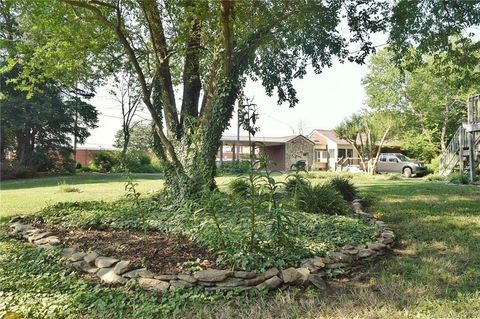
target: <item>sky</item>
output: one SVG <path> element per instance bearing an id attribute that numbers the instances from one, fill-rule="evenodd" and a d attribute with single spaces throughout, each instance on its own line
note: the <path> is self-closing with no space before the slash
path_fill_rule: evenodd
<path id="1" fill-rule="evenodd" d="M 277 96 L 268 97 L 260 82 L 248 81 L 244 95 L 258 105 L 260 118 L 258 122 L 261 131 L 256 135 L 266 137 L 291 135 L 300 133 L 307 134 L 316 128 L 325 129 L 332 129 L 346 117 L 357 111 L 363 106 L 367 96 L 361 84 L 362 79 L 367 73 L 368 69 L 366 65 L 359 65 L 348 61 L 342 64 L 336 61 L 331 68 L 326 69 L 320 74 L 315 74 L 311 69 L 303 79 L 297 79 L 294 83 L 299 101 L 295 108 L 289 108 L 287 104 L 277 105 Z M 88 102 L 97 107 L 100 113 L 99 117 L 98 128 L 91 130 L 91 135 L 83 146 L 107 148 L 113 145 L 115 132 L 121 129 L 121 110 L 119 105 L 108 92 L 108 87 L 99 88 L 95 97 Z M 236 135 L 237 126 L 236 109 L 230 127 L 224 134 L 229 135 Z M 150 117 L 147 110 L 141 110 L 138 114 L 138 120 L 148 120 Z"/>

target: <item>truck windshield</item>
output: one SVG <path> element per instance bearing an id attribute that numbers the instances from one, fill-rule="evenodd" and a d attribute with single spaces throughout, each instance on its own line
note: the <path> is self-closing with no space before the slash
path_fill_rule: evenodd
<path id="1" fill-rule="evenodd" d="M 402 154 L 397 154 L 396 156 L 399 160 L 403 162 L 411 160 L 408 158 L 408 157 Z"/>

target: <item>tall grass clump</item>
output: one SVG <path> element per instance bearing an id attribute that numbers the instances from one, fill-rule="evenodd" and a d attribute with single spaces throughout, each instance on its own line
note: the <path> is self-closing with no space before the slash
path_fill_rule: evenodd
<path id="1" fill-rule="evenodd" d="M 341 194 L 344 200 L 349 201 L 353 201 L 358 196 L 358 192 L 356 188 L 353 184 L 348 177 L 339 176 L 335 176 L 328 181 L 328 184 L 332 186 L 337 192 Z"/>

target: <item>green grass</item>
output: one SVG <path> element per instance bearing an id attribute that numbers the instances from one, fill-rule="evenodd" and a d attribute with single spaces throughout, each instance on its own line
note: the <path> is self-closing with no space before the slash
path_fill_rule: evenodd
<path id="1" fill-rule="evenodd" d="M 64 317 L 71 313 L 73 317 L 92 318 L 112 317 L 119 318 L 157 318 L 167 317 L 190 318 L 375 318 L 480 318 L 480 188 L 475 186 L 451 185 L 419 179 L 388 180 L 385 176 L 369 177 L 355 175 L 352 180 L 361 193 L 375 199 L 373 213 L 390 224 L 398 235 L 399 244 L 392 255 L 366 267 L 370 279 L 365 284 L 334 282 L 335 291 L 327 296 L 291 290 L 254 298 L 235 298 L 228 302 L 224 299 L 212 302 L 194 303 L 195 297 L 167 296 L 159 303 L 154 302 L 150 294 L 125 291 L 119 289 L 95 287 L 89 300 L 84 294 L 95 286 L 78 277 L 67 280 L 62 269 L 51 259 L 41 266 L 30 259 L 43 258 L 43 253 L 0 237 L 0 295 L 0 312 L 7 307 L 15 307 L 33 317 L 44 318 L 46 311 L 55 305 L 59 315 L 50 317 Z M 40 197 L 45 193 L 41 180 L 30 180 L 31 187 L 13 187 L 6 182 L 1 188 L 3 214 L 3 200 L 7 191 L 19 192 L 18 196 L 36 194 Z M 123 192 L 123 182 L 119 179 L 103 182 L 103 187 L 120 196 Z M 165 316 L 166 311 L 158 311 L 157 307 L 162 308 L 167 299 L 172 302 L 171 307 L 178 307 L 178 314 Z M 138 179 L 143 192 L 162 182 L 155 179 Z M 102 182 L 81 183 L 74 177 L 71 182 L 81 190 L 90 185 L 101 186 Z M 106 198 L 102 193 L 91 194 L 90 199 Z M 58 191 L 58 179 L 44 189 L 54 188 Z M 17 200 L 17 205 L 22 212 L 29 212 L 33 210 L 22 209 L 22 200 Z M 80 195 L 84 193 L 60 193 L 61 196 Z M 43 310 L 36 315 L 32 314 L 39 306 Z M 11 292 L 8 296 L 14 300 L 2 298 L 6 292 Z M 229 180 L 224 178 L 218 184 L 225 185 Z M 41 207 L 32 205 L 34 211 Z M 37 201 L 40 206 L 45 201 Z"/>
<path id="2" fill-rule="evenodd" d="M 29 214 L 36 212 L 48 205 L 60 202 L 83 201 L 99 200 L 110 201 L 115 200 L 124 195 L 125 177 L 121 174 L 82 173 L 72 176 L 64 176 L 37 178 L 8 181 L 4 181 L 0 183 L 0 218 L 5 217 Z M 160 174 L 134 174 L 139 185 L 137 190 L 143 194 L 161 189 L 163 186 L 163 181 Z M 219 183 L 222 187 L 230 179 L 226 177 L 219 177 Z M 78 189 L 78 191 L 65 191 L 66 187 L 70 187 Z"/>

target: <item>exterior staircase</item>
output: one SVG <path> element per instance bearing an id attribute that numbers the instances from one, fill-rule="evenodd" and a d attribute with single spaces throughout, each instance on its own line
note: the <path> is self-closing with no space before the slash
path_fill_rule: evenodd
<path id="1" fill-rule="evenodd" d="M 441 157 L 439 165 L 439 173 L 443 175 L 448 175 L 456 170 L 469 177 L 471 182 L 475 181 L 475 171 L 480 160 L 480 95 L 469 97 L 468 102 L 468 118 L 467 123 L 465 123 L 458 128 L 454 136 L 450 142 L 444 153 Z"/>

